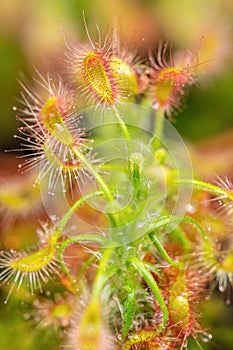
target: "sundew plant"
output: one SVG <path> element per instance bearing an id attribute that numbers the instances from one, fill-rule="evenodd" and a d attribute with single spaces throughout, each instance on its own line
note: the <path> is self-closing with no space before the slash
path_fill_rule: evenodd
<path id="1" fill-rule="evenodd" d="M 211 296 L 212 286 L 217 286 L 223 292 L 232 286 L 233 278 L 232 232 L 226 222 L 230 222 L 233 211 L 233 185 L 228 178 L 213 177 L 212 184 L 195 177 L 187 148 L 173 125 L 181 110 L 189 89 L 198 89 L 198 76 L 206 64 L 199 62 L 197 52 L 187 57 L 185 53 L 176 56 L 170 42 L 159 40 L 156 53 L 149 49 L 148 58 L 140 60 L 136 53 L 123 46 L 116 35 L 103 37 L 97 26 L 98 42 L 93 41 L 84 21 L 88 44 L 68 43 L 66 51 L 61 57 L 61 68 L 59 72 L 49 72 L 44 76 L 37 68 L 30 84 L 21 80 L 21 103 L 14 109 L 21 124 L 16 137 L 19 141 L 22 161 L 19 166 L 23 180 L 16 183 L 5 182 L 0 188 L 0 208 L 7 221 L 13 218 L 36 216 L 42 201 L 48 216 L 38 229 L 36 246 L 20 251 L 9 248 L 0 252 L 0 282 L 5 293 L 5 305 L 12 296 L 31 304 L 31 313 L 38 316 L 39 327 L 62 333 L 61 345 L 64 349 L 97 350 L 188 349 L 191 337 L 201 349 L 212 339 L 211 331 L 201 325 L 201 302 Z M 192 203 L 192 194 L 198 204 L 195 209 Z"/>

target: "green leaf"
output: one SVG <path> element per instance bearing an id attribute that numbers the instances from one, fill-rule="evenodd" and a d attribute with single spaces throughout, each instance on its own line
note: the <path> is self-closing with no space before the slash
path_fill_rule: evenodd
<path id="1" fill-rule="evenodd" d="M 169 314 L 169 313 L 161 292 L 154 278 L 148 269 L 145 265 L 143 261 L 141 261 L 136 257 L 132 257 L 129 261 L 144 279 L 150 288 L 152 292 L 156 298 L 160 306 L 161 310 L 163 314 L 163 321 L 161 325 L 155 334 L 159 334 L 165 326 L 167 322 Z"/>
<path id="2" fill-rule="evenodd" d="M 128 293 L 127 298 L 124 304 L 123 322 L 122 339 L 123 340 L 125 340 L 125 338 L 127 335 L 129 331 L 133 321 L 135 312 L 136 296 L 135 284 L 132 281 L 128 280 L 125 285 L 124 288 Z"/>
<path id="3" fill-rule="evenodd" d="M 160 254 L 164 259 L 166 261 L 170 264 L 174 266 L 181 267 L 182 265 L 182 263 L 172 260 L 160 243 L 156 236 L 155 236 L 154 232 L 150 232 L 148 235 L 155 246 Z"/>

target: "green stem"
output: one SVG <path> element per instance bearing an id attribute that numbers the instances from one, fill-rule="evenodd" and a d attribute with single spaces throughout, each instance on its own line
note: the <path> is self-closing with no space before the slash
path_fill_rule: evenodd
<path id="1" fill-rule="evenodd" d="M 98 301 L 100 297 L 102 290 L 106 282 L 106 279 L 105 270 L 108 263 L 115 248 L 113 247 L 109 247 L 111 248 L 105 248 L 104 254 L 103 254 L 99 264 L 98 268 L 93 285 L 91 299 L 94 302 Z"/>
<path id="2" fill-rule="evenodd" d="M 154 334 L 156 335 L 159 334 L 166 325 L 169 315 L 167 307 L 162 295 L 162 294 L 154 278 L 148 269 L 143 262 L 138 259 L 137 257 L 132 257 L 129 261 L 144 279 L 150 288 L 152 292 L 156 298 L 160 306 L 163 315 L 163 319 L 162 323 L 158 329 Z"/>
<path id="3" fill-rule="evenodd" d="M 108 170 L 118 171 L 123 173 L 127 173 L 127 169 L 121 166 L 113 164 L 101 164 L 99 168 L 102 170 L 105 170 L 110 171 Z"/>
<path id="4" fill-rule="evenodd" d="M 153 231 L 151 232 L 149 232 L 148 235 L 153 243 L 160 254 L 164 259 L 166 261 L 171 265 L 179 267 L 182 267 L 182 263 L 174 261 L 170 257 L 167 253 L 165 249 L 164 249 L 155 235 Z"/>
<path id="5" fill-rule="evenodd" d="M 68 221 L 72 215 L 77 209 L 79 207 L 85 202 L 90 199 L 101 195 L 105 193 L 102 191 L 96 191 L 91 193 L 90 193 L 83 197 L 73 204 L 73 205 L 62 218 L 59 223 L 57 227 L 57 236 L 59 237 L 60 234 L 64 228 Z"/>
<path id="6" fill-rule="evenodd" d="M 181 227 L 178 226 L 171 232 L 172 238 L 173 239 L 177 241 L 184 248 L 184 252 L 187 253 L 191 251 L 191 247 L 192 248 L 190 239 L 187 237 L 181 228 Z"/>
<path id="7" fill-rule="evenodd" d="M 118 110 L 115 105 L 112 105 L 112 108 L 117 119 L 119 123 L 120 128 L 124 137 L 127 141 L 131 141 L 131 137 L 127 127 L 122 118 Z"/>
<path id="8" fill-rule="evenodd" d="M 151 263 L 144 261 L 144 265 L 148 268 L 149 271 L 155 273 L 155 274 L 159 274 L 161 272 L 161 268 L 159 267 L 155 267 L 155 265 Z"/>
<path id="9" fill-rule="evenodd" d="M 58 256 L 62 253 L 67 246 L 73 243 L 80 242 L 93 242 L 103 245 L 101 246 L 105 246 L 108 241 L 109 240 L 104 237 L 96 234 L 79 234 L 81 235 L 74 236 L 68 239 L 61 243 Z"/>
<path id="10" fill-rule="evenodd" d="M 99 184 L 103 191 L 106 197 L 109 202 L 113 202 L 115 200 L 108 186 L 102 177 L 95 169 L 89 161 L 82 152 L 80 152 L 78 148 L 75 146 L 73 149 L 73 151 L 77 156 L 81 162 L 82 163 L 83 163 Z M 110 221 L 113 226 L 116 226 L 116 222 L 113 215 L 112 214 L 108 214 L 108 217 Z"/>
<path id="11" fill-rule="evenodd" d="M 107 240 L 106 238 L 99 235 L 93 234 L 81 234 L 76 236 L 75 236 L 68 239 L 61 243 L 60 247 L 58 251 L 58 258 L 60 265 L 62 268 L 64 273 L 68 275 L 69 275 L 69 272 L 63 261 L 63 253 L 66 247 L 71 244 L 73 243 L 80 242 L 94 242 L 102 245 L 103 246 L 106 244 Z"/>
<path id="12" fill-rule="evenodd" d="M 72 150 L 74 153 L 78 158 L 85 166 L 88 170 L 93 176 L 99 184 L 103 191 L 108 201 L 114 201 L 114 198 L 108 186 L 105 182 L 101 175 L 98 173 L 89 161 L 82 152 L 81 153 L 77 146 L 74 146 Z"/>
<path id="13" fill-rule="evenodd" d="M 80 280 L 84 272 L 96 259 L 96 258 L 95 254 L 94 254 L 90 256 L 87 260 L 83 262 L 81 267 L 80 268 L 78 272 L 78 279 Z"/>
<path id="14" fill-rule="evenodd" d="M 73 205 L 62 218 L 59 223 L 56 229 L 56 232 L 55 237 L 57 241 L 59 237 L 65 226 L 75 211 L 85 202 L 89 199 L 102 195 L 105 192 L 101 191 L 97 191 L 88 194 L 80 199 L 76 202 Z M 63 270 L 64 273 L 71 279 L 70 273 L 69 272 L 64 263 L 62 258 L 62 254 L 65 248 L 70 244 L 74 242 L 76 237 L 73 237 L 63 242 L 60 247 L 58 253 L 58 258 L 60 265 Z M 80 235 L 78 236 L 79 240 L 82 240 L 82 237 L 83 236 L 83 240 L 89 241 L 88 240 L 94 241 L 94 237 L 92 236 L 97 236 L 97 235 Z"/>
<path id="15" fill-rule="evenodd" d="M 146 233 L 147 235 L 157 229 L 166 225 L 176 222 L 187 222 L 195 226 L 200 232 L 203 239 L 204 240 L 208 239 L 207 238 L 204 231 L 201 226 L 197 221 L 190 217 L 184 216 L 172 216 L 174 217 L 163 218 L 159 220 L 152 225 L 152 227 L 148 233 Z"/>
<path id="16" fill-rule="evenodd" d="M 160 147 L 161 147 L 161 142 L 163 138 L 164 119 L 165 117 L 163 112 L 162 112 L 159 108 L 156 113 L 156 116 L 154 128 L 154 139 L 152 145 L 153 143 L 153 148 L 156 149 Z"/>
<path id="17" fill-rule="evenodd" d="M 198 180 L 194 179 L 178 179 L 173 182 L 173 183 L 179 185 L 191 185 L 195 188 L 197 189 L 206 191 L 211 193 L 214 195 L 222 195 L 230 199 L 231 200 L 233 200 L 233 193 L 230 192 L 218 186 Z"/>
<path id="18" fill-rule="evenodd" d="M 182 230 L 180 226 L 178 226 L 171 232 L 172 236 L 172 238 L 178 241 L 183 247 L 185 251 L 185 252 L 189 252 L 191 249 L 191 243 L 190 241 Z M 169 216 L 170 215 L 168 211 L 169 210 L 163 209 L 162 213 L 164 217 L 165 216 Z"/>

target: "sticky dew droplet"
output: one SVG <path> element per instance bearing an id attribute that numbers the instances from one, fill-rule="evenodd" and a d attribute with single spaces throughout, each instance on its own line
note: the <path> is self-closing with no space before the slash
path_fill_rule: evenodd
<path id="1" fill-rule="evenodd" d="M 206 343 L 210 341 L 212 338 L 212 334 L 208 333 L 204 333 L 202 337 L 202 341 Z"/>
<path id="2" fill-rule="evenodd" d="M 57 220 L 57 216 L 54 214 L 50 215 L 51 222 L 52 221 L 56 221 Z"/>
<path id="3" fill-rule="evenodd" d="M 220 291 L 218 292 L 222 292 L 221 293 L 225 291 L 225 287 L 224 289 L 223 285 L 219 285 L 218 290 Z"/>

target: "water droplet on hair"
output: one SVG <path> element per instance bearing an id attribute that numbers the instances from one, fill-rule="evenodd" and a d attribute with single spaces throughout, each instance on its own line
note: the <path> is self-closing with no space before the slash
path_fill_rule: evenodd
<path id="1" fill-rule="evenodd" d="M 17 109 L 16 105 L 15 107 L 14 105 L 12 108 L 13 111 L 16 111 Z"/>
<path id="2" fill-rule="evenodd" d="M 39 316 L 35 316 L 34 319 L 34 320 L 36 323 L 40 322 L 41 318 Z"/>
<path id="3" fill-rule="evenodd" d="M 202 339 L 202 341 L 206 343 L 210 341 L 212 338 L 212 334 L 208 333 L 204 333 L 206 334 L 203 334 Z"/>
<path id="4" fill-rule="evenodd" d="M 86 306 L 84 301 L 82 300 L 79 301 L 79 302 L 81 306 Z"/>
<path id="5" fill-rule="evenodd" d="M 225 288 L 221 285 L 220 284 L 218 288 L 220 292 L 224 292 L 225 290 Z"/>
<path id="6" fill-rule="evenodd" d="M 196 207 L 190 203 L 189 202 L 186 206 L 186 211 L 192 214 L 196 212 Z"/>
<path id="7" fill-rule="evenodd" d="M 51 222 L 52 221 L 56 221 L 57 220 L 57 216 L 54 214 L 55 215 L 50 215 Z"/>
<path id="8" fill-rule="evenodd" d="M 30 313 L 25 313 L 24 312 L 23 317 L 25 320 L 29 320 L 31 316 Z"/>
<path id="9" fill-rule="evenodd" d="M 114 308 L 116 305 L 115 301 L 113 300 L 112 299 L 109 303 L 109 307 L 112 308 Z"/>

